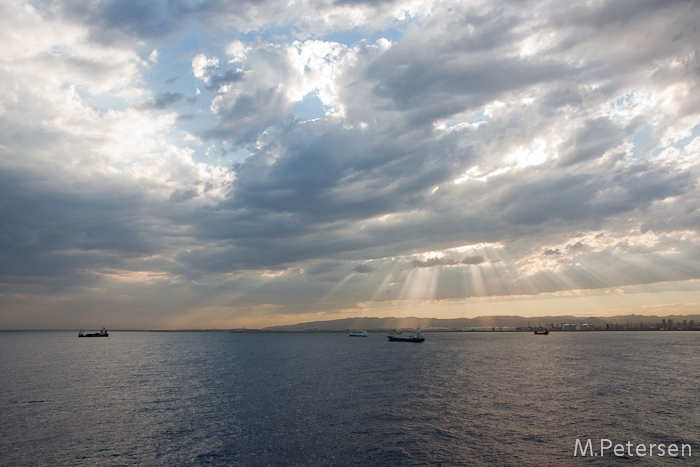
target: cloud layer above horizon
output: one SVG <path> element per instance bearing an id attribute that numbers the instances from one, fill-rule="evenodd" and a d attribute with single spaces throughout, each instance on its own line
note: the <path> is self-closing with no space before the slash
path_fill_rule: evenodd
<path id="1" fill-rule="evenodd" d="M 0 328 L 100 326 L 144 327 L 231 327 L 262 322 L 277 323 L 364 313 L 365 309 L 399 309 L 402 303 L 451 303 L 541 295 L 615 294 L 627 290 L 700 292 L 700 4 L 695 1 L 448 2 L 442 1 L 235 1 L 229 2 L 9 1 L 0 4 Z"/>

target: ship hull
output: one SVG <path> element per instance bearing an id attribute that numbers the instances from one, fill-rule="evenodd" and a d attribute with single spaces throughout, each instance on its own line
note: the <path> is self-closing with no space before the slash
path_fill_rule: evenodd
<path id="1" fill-rule="evenodd" d="M 412 342 L 417 343 L 424 342 L 425 338 L 423 337 L 404 337 L 388 336 L 389 341 L 392 342 Z"/>

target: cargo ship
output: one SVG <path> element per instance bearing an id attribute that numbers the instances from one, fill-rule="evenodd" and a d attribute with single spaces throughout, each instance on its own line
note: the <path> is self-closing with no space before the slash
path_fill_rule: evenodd
<path id="1" fill-rule="evenodd" d="M 109 335 L 106 329 L 104 327 L 101 331 L 93 333 L 84 333 L 82 329 L 79 332 L 78 337 L 108 337 Z"/>
<path id="2" fill-rule="evenodd" d="M 425 338 L 422 335 L 420 329 L 416 329 L 411 337 L 406 337 L 402 336 L 400 332 L 394 335 L 388 335 L 388 340 L 391 342 L 413 342 L 417 343 L 424 342 Z"/>

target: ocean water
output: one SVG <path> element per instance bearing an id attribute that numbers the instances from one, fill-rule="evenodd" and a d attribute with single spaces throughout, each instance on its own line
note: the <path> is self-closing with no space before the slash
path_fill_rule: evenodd
<path id="1" fill-rule="evenodd" d="M 616 465 L 700 465 L 700 332 L 612 332 L 556 333 L 541 337 L 526 333 L 427 333 L 424 344 L 390 343 L 382 333 L 364 338 L 351 338 L 346 334 L 262 334 L 111 332 L 109 338 L 78 339 L 77 332 L 0 332 L 0 466 L 56 465 L 149 465 L 160 466 L 215 465 L 511 465 L 523 466 Z M 574 456 L 576 439 L 598 449 L 602 438 L 616 443 L 690 445 L 692 452 L 682 457 L 615 456 L 611 448 L 604 456 Z"/>

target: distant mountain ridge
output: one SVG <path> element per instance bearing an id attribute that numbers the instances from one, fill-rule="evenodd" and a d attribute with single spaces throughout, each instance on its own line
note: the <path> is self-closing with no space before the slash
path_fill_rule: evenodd
<path id="1" fill-rule="evenodd" d="M 467 327 L 520 327 L 546 325 L 551 323 L 560 324 L 579 324 L 587 323 L 595 326 L 616 325 L 628 325 L 637 327 L 641 324 L 650 327 L 661 324 L 663 320 L 671 320 L 675 323 L 694 320 L 696 325 L 700 325 L 700 315 L 676 315 L 662 316 L 636 315 L 632 314 L 608 317 L 579 317 L 566 315 L 556 316 L 527 317 L 515 316 L 485 316 L 473 318 L 457 318 L 451 319 L 408 317 L 403 318 L 389 317 L 385 318 L 371 317 L 360 317 L 308 322 L 289 325 L 266 327 L 265 330 L 272 331 L 342 330 L 357 329 L 382 329 L 415 328 L 419 327 L 423 329 L 436 328 L 461 329 Z"/>

